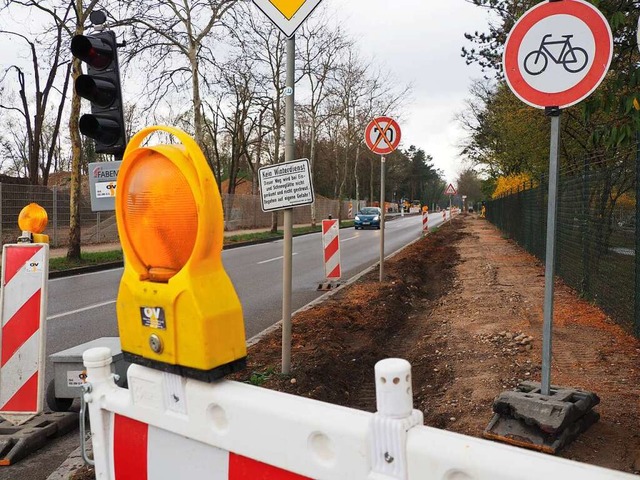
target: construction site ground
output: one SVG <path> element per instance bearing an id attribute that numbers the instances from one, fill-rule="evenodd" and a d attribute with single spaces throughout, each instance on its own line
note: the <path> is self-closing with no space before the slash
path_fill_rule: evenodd
<path id="1" fill-rule="evenodd" d="M 479 437 L 492 418 L 492 403 L 496 395 L 523 380 L 540 381 L 544 279 L 543 263 L 509 240 L 487 221 L 465 213 L 385 262 L 385 282 L 379 283 L 377 269 L 339 290 L 327 300 L 293 317 L 292 375 L 280 375 L 281 331 L 274 330 L 249 349 L 248 369 L 233 378 L 305 397 L 375 412 L 374 364 L 382 358 L 399 357 L 411 361 L 415 408 L 423 410 L 426 425 Z M 601 397 L 600 421 L 558 454 L 565 458 L 632 473 L 640 473 L 640 342 L 596 307 L 558 280 L 556 284 L 552 368 L 552 384 L 594 391 Z M 81 468 L 72 475 L 73 480 L 95 479 L 92 468 Z"/>
<path id="2" fill-rule="evenodd" d="M 303 396 L 369 411 L 375 411 L 374 364 L 385 357 L 403 357 L 413 364 L 414 407 L 423 411 L 426 425 L 479 437 L 492 417 L 492 403 L 496 395 L 523 380 L 540 381 L 544 282 L 543 264 L 510 240 L 487 221 L 465 213 L 385 262 L 385 282 L 379 284 L 377 269 L 339 291 L 323 303 L 296 315 L 293 320 L 292 373 L 287 376 L 279 374 L 281 354 L 280 330 L 273 331 L 249 349 L 249 368 L 236 379 Z M 601 397 L 600 421 L 558 454 L 562 457 L 627 472 L 640 472 L 640 342 L 596 307 L 558 280 L 556 284 L 552 366 L 552 384 L 594 391 Z"/>

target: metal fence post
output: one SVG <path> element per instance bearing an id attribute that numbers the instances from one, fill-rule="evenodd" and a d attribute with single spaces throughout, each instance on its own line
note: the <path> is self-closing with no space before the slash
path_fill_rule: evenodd
<path id="1" fill-rule="evenodd" d="M 96 242 L 99 243 L 100 243 L 100 229 L 101 217 L 101 213 L 99 210 L 96 215 Z"/>
<path id="2" fill-rule="evenodd" d="M 2 183 L 0 183 L 0 245 L 4 245 L 3 232 L 3 219 L 4 215 L 3 202 L 2 187 Z"/>
<path id="3" fill-rule="evenodd" d="M 54 185 L 52 190 L 53 200 L 52 214 L 53 232 L 53 247 L 58 245 L 57 237 L 58 223 L 58 187 Z"/>
<path id="4" fill-rule="evenodd" d="M 539 214 L 540 224 L 538 242 L 538 253 L 540 258 L 544 260 L 546 252 L 544 248 L 545 244 L 546 226 L 546 217 L 545 213 L 546 209 L 545 194 L 549 186 L 545 183 L 546 179 L 544 174 L 541 174 L 540 181 L 540 190 L 539 194 L 540 198 L 539 203 Z"/>
<path id="5" fill-rule="evenodd" d="M 582 220 L 581 224 L 582 256 L 582 276 L 581 289 L 583 294 L 590 294 L 590 243 L 591 241 L 589 233 L 590 210 L 589 201 L 589 165 L 588 158 L 585 156 L 583 168 L 582 195 Z"/>
<path id="6" fill-rule="evenodd" d="M 640 154 L 640 130 L 636 132 L 636 186 L 635 224 L 635 269 L 634 314 L 634 332 L 636 337 L 640 338 L 640 237 L 638 229 L 640 224 Z"/>

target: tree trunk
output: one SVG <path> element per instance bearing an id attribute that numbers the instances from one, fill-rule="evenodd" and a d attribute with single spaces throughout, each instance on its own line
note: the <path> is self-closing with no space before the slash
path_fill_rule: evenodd
<path id="1" fill-rule="evenodd" d="M 71 112 L 69 122 L 69 128 L 71 141 L 72 157 L 70 193 L 70 211 L 69 244 L 67 254 L 67 259 L 79 260 L 81 256 L 81 236 L 80 213 L 81 158 L 82 154 L 81 141 L 79 130 L 80 98 L 74 91 L 71 104 Z M 72 77 L 74 81 L 81 73 L 80 59 L 73 58 L 72 63 Z M 76 27 L 75 35 L 83 34 L 83 26 L 79 23 Z M 81 16 L 82 4 L 82 0 L 77 0 L 78 15 Z"/>
<path id="2" fill-rule="evenodd" d="M 274 134 L 274 163 L 279 163 L 280 161 L 279 155 L 280 147 L 282 117 L 279 112 L 275 112 L 277 113 L 276 118 Z M 278 224 L 278 211 L 273 211 L 272 216 L 271 233 L 276 233 Z M 279 111 L 280 107 L 280 97 L 279 93 L 276 97 L 276 107 Z"/>
<path id="3" fill-rule="evenodd" d="M 310 162 L 311 178 L 314 179 L 313 172 L 314 162 L 315 158 L 316 128 L 316 118 L 313 114 L 311 120 L 310 145 Z M 310 207 L 311 209 L 311 226 L 315 228 L 317 220 L 317 215 L 315 202 L 313 202 Z"/>
<path id="4" fill-rule="evenodd" d="M 361 146 L 360 142 L 358 142 L 356 148 L 356 152 L 354 165 L 355 189 L 355 197 L 356 205 L 358 204 L 359 198 L 359 186 L 358 169 L 360 150 Z"/>
<path id="5" fill-rule="evenodd" d="M 192 45 L 189 52 L 189 59 L 191 64 L 192 76 L 193 101 L 194 115 L 194 135 L 196 143 L 202 148 L 204 144 L 202 118 L 202 106 L 199 87 L 199 65 L 198 63 L 196 47 Z"/>
<path id="6" fill-rule="evenodd" d="M 375 159 L 373 156 L 370 160 L 371 169 L 370 170 L 370 194 L 369 199 L 370 205 L 373 205 L 374 193 L 374 179 L 375 163 Z"/>

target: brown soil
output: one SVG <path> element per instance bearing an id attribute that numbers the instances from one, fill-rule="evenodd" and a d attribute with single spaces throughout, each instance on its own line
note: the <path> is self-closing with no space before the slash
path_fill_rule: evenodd
<path id="1" fill-rule="evenodd" d="M 545 269 L 538 260 L 505 238 L 491 224 L 474 216 L 461 215 L 435 233 L 413 244 L 385 263 L 386 282 L 379 284 L 377 269 L 320 304 L 293 317 L 292 376 L 276 375 L 280 367 L 280 330 L 274 331 L 249 349 L 249 370 L 235 378 L 311 398 L 370 411 L 375 411 L 374 364 L 385 357 L 401 357 L 410 361 L 413 368 L 414 406 L 424 412 L 426 425 L 479 437 L 492 416 L 491 404 L 496 395 L 523 380 L 540 381 L 542 314 Z M 598 308 L 580 298 L 560 281 L 556 283 L 552 378 L 554 384 L 594 391 L 601 397 L 600 421 L 559 454 L 563 457 L 629 472 L 640 470 L 640 342 L 621 329 Z"/>

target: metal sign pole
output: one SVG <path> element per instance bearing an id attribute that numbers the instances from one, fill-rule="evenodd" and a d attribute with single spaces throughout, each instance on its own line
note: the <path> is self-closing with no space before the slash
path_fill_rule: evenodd
<path id="1" fill-rule="evenodd" d="M 292 241 L 293 219 L 293 208 L 284 209 L 283 271 L 282 329 L 282 374 L 289 374 L 291 366 L 291 338 L 292 334 L 291 317 L 292 267 Z M 285 103 L 285 162 L 290 162 L 294 160 L 295 151 L 294 138 L 294 82 L 295 60 L 295 36 L 291 36 L 286 42 L 286 80 Z"/>
<path id="2" fill-rule="evenodd" d="M 379 277 L 379 281 L 382 282 L 384 275 L 384 236 L 385 222 L 384 224 L 385 216 L 385 201 L 384 203 L 385 195 L 385 156 L 381 156 L 381 184 L 380 203 L 381 207 L 380 224 L 380 258 Z"/>
<path id="3" fill-rule="evenodd" d="M 559 174 L 559 167 L 558 163 L 560 134 L 560 108 L 550 107 L 546 109 L 547 115 L 551 117 L 551 130 L 549 176 L 547 225 L 545 280 L 543 334 L 542 357 L 542 375 L 541 394 L 550 395 L 551 373 L 552 335 L 554 298 L 554 278 L 555 256 L 556 225 L 557 207 L 557 197 Z"/>

